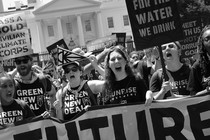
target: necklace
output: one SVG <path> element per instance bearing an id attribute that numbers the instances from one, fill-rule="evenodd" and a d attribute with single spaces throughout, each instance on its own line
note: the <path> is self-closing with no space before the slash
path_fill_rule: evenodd
<path id="1" fill-rule="evenodd" d="M 87 81 L 83 80 L 78 87 L 79 88 L 73 89 L 70 87 L 70 84 L 68 84 L 69 88 L 69 91 L 74 94 L 76 99 L 77 99 L 79 92 L 82 88 L 86 82 Z"/>

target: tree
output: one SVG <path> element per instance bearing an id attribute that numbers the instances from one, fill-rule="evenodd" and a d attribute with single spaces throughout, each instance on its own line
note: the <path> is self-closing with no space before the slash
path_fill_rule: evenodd
<path id="1" fill-rule="evenodd" d="M 180 13 L 180 14 L 182 18 L 195 17 L 195 16 L 200 17 L 203 19 L 203 23 L 205 24 L 209 24 L 210 22 L 210 18 L 209 20 L 210 14 L 210 6 L 206 5 L 208 3 L 205 1 L 208 1 L 210 4 L 210 0 L 182 0 L 177 0 L 178 6 Z"/>

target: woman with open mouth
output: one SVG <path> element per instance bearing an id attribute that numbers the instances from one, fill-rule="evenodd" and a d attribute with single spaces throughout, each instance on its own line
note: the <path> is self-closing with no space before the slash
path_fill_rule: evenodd
<path id="1" fill-rule="evenodd" d="M 97 102 L 94 95 L 92 94 L 98 94 L 101 90 L 102 92 L 102 86 L 104 82 L 105 81 L 95 80 L 84 80 L 83 76 L 83 68 L 80 63 L 76 61 L 73 61 L 69 63 L 62 66 L 64 71 L 67 82 L 66 86 L 58 90 L 56 94 L 56 100 L 53 105 L 56 109 L 56 114 L 58 119 L 63 120 L 70 120 L 76 117 L 81 112 L 88 109 L 88 107 L 95 105 L 97 105 Z M 91 56 L 89 58 L 92 62 L 97 71 L 101 71 L 101 70 L 97 64 L 96 59 L 95 57 Z"/>
<path id="2" fill-rule="evenodd" d="M 161 45 L 162 49 L 163 57 L 165 62 L 166 74 L 169 80 L 167 80 L 163 79 L 162 68 L 156 71 L 152 76 L 150 82 L 150 90 L 152 91 L 151 95 L 147 95 L 147 97 L 146 101 L 156 99 L 154 100 L 162 99 L 173 98 L 182 97 L 186 96 L 190 94 L 188 90 L 187 89 L 188 80 L 191 67 L 181 62 L 180 58 L 181 52 L 181 46 L 179 42 L 175 41 L 176 42 L 172 42 L 165 44 Z"/>
<path id="3" fill-rule="evenodd" d="M 108 53 L 105 59 L 105 82 L 104 89 L 101 95 L 102 100 L 102 104 L 122 104 L 138 102 L 144 102 L 145 100 L 145 95 L 148 89 L 144 80 L 134 74 L 129 64 L 129 60 L 122 46 L 118 45 Z"/>
<path id="4" fill-rule="evenodd" d="M 31 119 L 36 116 L 35 115 L 26 102 L 22 100 L 16 99 L 14 99 L 15 88 L 14 81 L 10 75 L 5 72 L 1 73 L 0 74 L 0 129 L 6 128 L 6 127 L 15 125 L 23 123 L 22 121 L 26 121 L 27 119 Z"/>

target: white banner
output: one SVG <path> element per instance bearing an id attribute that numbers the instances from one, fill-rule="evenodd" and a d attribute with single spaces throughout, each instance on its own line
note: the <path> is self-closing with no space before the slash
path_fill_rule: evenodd
<path id="1" fill-rule="evenodd" d="M 174 140 L 202 140 L 210 138 L 210 95 L 204 96 L 162 101 L 154 103 L 151 106 L 147 107 L 143 104 L 124 105 L 100 107 L 93 107 L 87 112 L 83 113 L 74 120 L 63 123 L 61 123 L 53 119 L 42 120 L 17 126 L 4 129 L 0 131 L 0 140 L 41 140 L 39 139 L 46 140 Z"/>

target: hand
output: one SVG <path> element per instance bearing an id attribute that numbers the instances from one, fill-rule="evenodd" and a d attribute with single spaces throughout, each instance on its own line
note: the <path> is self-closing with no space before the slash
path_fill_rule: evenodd
<path id="1" fill-rule="evenodd" d="M 60 102 L 61 101 L 57 100 L 53 103 L 54 108 L 57 110 L 61 109 Z"/>
<path id="2" fill-rule="evenodd" d="M 50 112 L 46 111 L 40 115 L 45 119 L 50 117 Z"/>
<path id="3" fill-rule="evenodd" d="M 107 53 L 115 47 L 116 46 L 113 46 L 109 47 L 111 46 L 106 46 L 103 51 L 103 52 Z"/>
<path id="4" fill-rule="evenodd" d="M 150 106 L 154 98 L 152 94 L 152 91 L 148 90 L 146 93 L 146 97 L 145 106 Z"/>
<path id="5" fill-rule="evenodd" d="M 88 109 L 90 106 L 91 105 L 86 105 L 84 108 L 85 111 L 88 111 Z"/>
<path id="6" fill-rule="evenodd" d="M 88 58 L 91 63 L 94 67 L 97 67 L 98 66 L 97 62 L 98 62 L 96 58 L 96 56 L 92 55 L 91 54 Z"/>
<path id="7" fill-rule="evenodd" d="M 162 90 L 166 93 L 170 90 L 171 90 L 170 82 L 168 81 L 166 81 L 162 83 L 162 85 L 161 90 Z"/>

